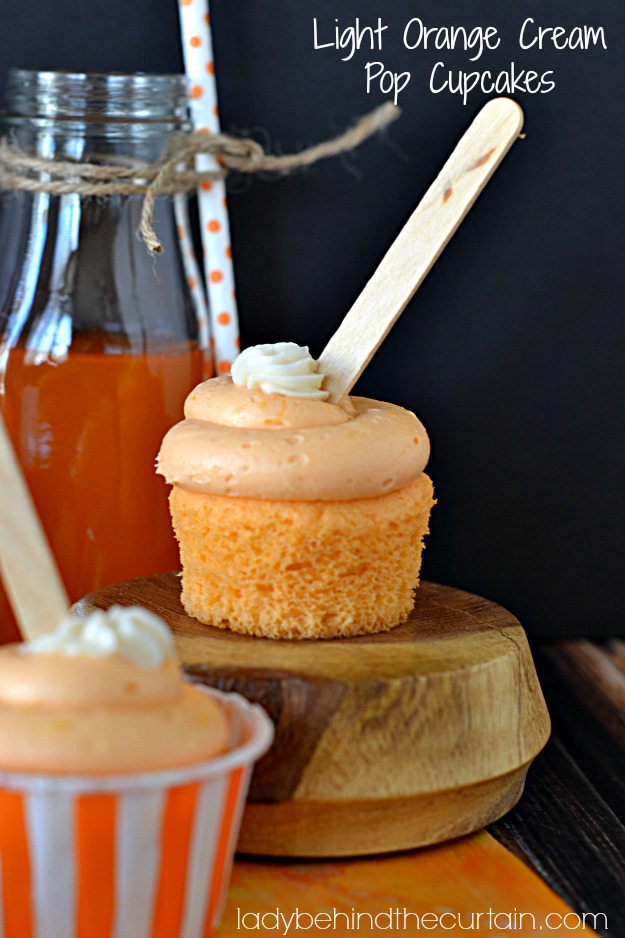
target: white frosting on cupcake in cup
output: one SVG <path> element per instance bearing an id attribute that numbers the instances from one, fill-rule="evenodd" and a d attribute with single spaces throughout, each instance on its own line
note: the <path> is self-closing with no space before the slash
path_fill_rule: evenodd
<path id="1" fill-rule="evenodd" d="M 166 660 L 175 660 L 175 649 L 172 634 L 162 619 L 140 606 L 123 607 L 115 605 L 106 610 L 95 610 L 86 618 L 78 618 L 70 613 L 62 619 L 54 631 L 18 646 L 21 654 L 41 654 L 54 653 L 72 656 L 85 655 L 96 657 L 119 655 L 144 668 L 156 668 L 162 666 Z"/>

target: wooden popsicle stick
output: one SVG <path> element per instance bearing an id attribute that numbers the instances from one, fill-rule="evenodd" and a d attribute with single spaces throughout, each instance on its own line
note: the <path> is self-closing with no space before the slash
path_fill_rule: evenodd
<path id="1" fill-rule="evenodd" d="M 53 629 L 68 609 L 69 601 L 42 527 L 7 433 L 4 421 L 0 415 L 0 555 L 2 575 L 23 639 L 30 640 Z"/>
<path id="2" fill-rule="evenodd" d="M 319 371 L 328 375 L 323 387 L 330 392 L 329 401 L 337 402 L 347 395 L 418 288 L 520 132 L 523 124 L 523 111 L 517 103 L 507 98 L 496 98 L 484 106 L 459 142 L 441 171 L 397 237 L 319 358 Z"/>

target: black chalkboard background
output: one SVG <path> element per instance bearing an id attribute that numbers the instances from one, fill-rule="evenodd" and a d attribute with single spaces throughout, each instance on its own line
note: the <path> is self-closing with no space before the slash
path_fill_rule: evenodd
<path id="1" fill-rule="evenodd" d="M 555 90 L 542 94 L 514 93 L 526 112 L 526 139 L 518 142 L 361 380 L 357 392 L 398 402 L 418 412 L 430 431 L 433 448 L 430 469 L 438 494 L 424 565 L 424 576 L 483 594 L 515 611 L 530 633 L 543 635 L 624 634 L 623 547 L 625 524 L 624 424 L 625 182 L 625 8 L 620 0 L 520 0 L 516 5 L 486 0 L 377 0 L 262 0 L 213 0 L 212 17 L 223 128 L 233 132 L 252 132 L 276 150 L 291 151 L 333 135 L 387 97 L 376 89 L 366 93 L 365 62 L 382 60 L 391 71 L 411 71 L 411 80 L 398 99 L 405 113 L 389 132 L 345 158 L 326 162 L 289 178 L 238 183 L 230 201 L 243 344 L 287 339 L 306 344 L 317 355 L 486 96 L 474 90 L 465 107 L 459 95 L 429 91 L 430 73 L 438 60 L 454 71 L 529 69 L 554 72 Z M 0 9 L 0 61 L 3 72 L 11 66 L 96 71 L 182 71 L 175 0 L 54 0 L 4 0 Z M 427 26 L 497 26 L 502 44 L 471 64 L 465 50 L 407 50 L 401 41 L 405 23 L 418 15 Z M 608 49 L 521 51 L 518 32 L 527 16 L 543 26 L 603 26 Z M 335 25 L 386 23 L 382 52 L 362 49 L 344 63 L 336 49 L 313 48 L 313 19 L 316 15 L 322 41 L 332 40 Z"/>

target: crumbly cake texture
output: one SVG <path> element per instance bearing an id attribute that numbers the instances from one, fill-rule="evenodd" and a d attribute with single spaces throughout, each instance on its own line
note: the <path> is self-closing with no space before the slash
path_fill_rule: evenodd
<path id="1" fill-rule="evenodd" d="M 332 638 L 387 631 L 406 619 L 414 604 L 414 591 L 418 584 L 424 535 L 428 532 L 429 513 L 434 502 L 432 482 L 424 472 L 418 478 L 394 492 L 371 498 L 329 502 L 279 501 L 213 495 L 191 491 L 174 485 L 169 499 L 182 562 L 182 601 L 186 612 L 203 623 L 237 632 L 280 639 Z"/>

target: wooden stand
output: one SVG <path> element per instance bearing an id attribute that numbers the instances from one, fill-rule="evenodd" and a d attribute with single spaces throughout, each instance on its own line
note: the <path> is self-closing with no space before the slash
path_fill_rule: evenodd
<path id="1" fill-rule="evenodd" d="M 508 611 L 482 598 L 444 586 L 422 583 L 411 618 L 390 632 L 350 639 L 292 642 L 248 637 L 205 626 L 186 615 L 180 603 L 180 581 L 175 574 L 162 574 L 108 587 L 82 600 L 76 608 L 80 614 L 115 604 L 140 604 L 162 616 L 174 632 L 179 657 L 188 675 L 206 684 L 240 693 L 264 706 L 276 724 L 275 744 L 254 770 L 238 848 L 242 852 L 278 856 L 331 856 L 368 854 L 413 848 L 467 834 L 502 816 L 520 798 L 528 766 L 549 737 L 549 720 L 523 629 Z"/>

